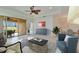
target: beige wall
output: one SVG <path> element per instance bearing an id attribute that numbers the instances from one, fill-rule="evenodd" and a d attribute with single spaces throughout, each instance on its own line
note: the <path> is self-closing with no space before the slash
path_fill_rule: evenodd
<path id="1" fill-rule="evenodd" d="M 68 19 L 69 24 L 69 28 L 70 28 L 74 31 L 75 31 L 79 30 L 79 7 L 77 6 L 73 6 L 69 8 Z"/>
<path id="2" fill-rule="evenodd" d="M 64 16 L 63 14 L 55 15 L 54 17 L 54 21 L 53 19 L 54 26 L 57 26 L 63 29 L 64 30 L 71 29 L 76 32 L 78 29 L 79 31 L 79 7 L 73 6 L 75 7 L 69 7 L 69 9 L 68 16 Z"/>
<path id="3" fill-rule="evenodd" d="M 55 15 L 54 17 L 54 21 L 53 19 L 54 26 L 58 26 L 60 28 L 65 31 L 67 30 L 69 25 L 67 20 L 67 16 L 65 16 L 61 14 L 59 15 Z"/>
<path id="4" fill-rule="evenodd" d="M 29 22 L 29 26 L 31 22 L 33 22 L 33 26 L 31 27 L 33 27 L 32 31 L 34 32 L 31 33 L 36 34 L 36 29 L 40 28 L 38 25 L 39 22 L 41 21 L 45 21 L 46 23 L 45 24 L 45 28 L 46 28 L 51 32 L 52 32 L 53 26 L 53 15 L 49 15 L 45 17 L 35 17 L 32 19 L 26 20 Z"/>
<path id="5" fill-rule="evenodd" d="M 79 30 L 79 7 L 75 7 L 77 6 L 73 7 L 69 7 L 69 9 L 68 16 L 64 16 L 63 14 L 55 15 L 54 18 L 53 23 L 54 21 L 54 26 L 57 26 L 63 29 L 63 30 L 72 29 L 74 31 L 75 31 Z"/>
<path id="6" fill-rule="evenodd" d="M 19 35 L 25 35 L 26 33 L 26 20 L 21 19 L 19 20 L 18 21 L 18 27 Z"/>

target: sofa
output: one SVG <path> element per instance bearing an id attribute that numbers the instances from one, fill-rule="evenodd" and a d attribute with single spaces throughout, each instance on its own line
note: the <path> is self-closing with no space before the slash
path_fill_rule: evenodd
<path id="1" fill-rule="evenodd" d="M 71 35 L 70 35 L 59 33 L 58 36 L 57 44 L 56 48 L 57 46 L 56 50 L 57 54 L 58 52 L 63 53 L 76 53 L 77 51 L 78 38 L 78 37 Z"/>
<path id="2" fill-rule="evenodd" d="M 47 35 L 48 33 L 48 29 L 44 28 L 39 29 L 41 28 L 37 29 L 36 30 L 36 34 L 39 35 Z"/>

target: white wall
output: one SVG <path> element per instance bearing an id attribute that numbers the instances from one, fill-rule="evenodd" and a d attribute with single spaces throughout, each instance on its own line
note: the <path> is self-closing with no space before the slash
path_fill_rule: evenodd
<path id="1" fill-rule="evenodd" d="M 26 15 L 16 10 L 5 8 L 0 8 L 0 15 L 6 16 L 19 18 L 26 19 Z"/>
<path id="2" fill-rule="evenodd" d="M 69 9 L 68 18 L 69 24 L 69 28 L 73 30 L 75 32 L 77 32 L 79 29 L 79 6 L 71 6 Z"/>
<path id="3" fill-rule="evenodd" d="M 28 21 L 29 23 L 32 22 L 34 23 L 34 28 L 33 29 L 35 34 L 37 28 L 40 28 L 38 26 L 38 22 L 42 20 L 46 21 L 46 28 L 51 31 L 52 31 L 53 27 L 53 16 L 49 16 L 47 17 L 40 17 L 42 18 L 38 17 L 36 19 L 36 17 L 32 19 L 29 19 Z"/>

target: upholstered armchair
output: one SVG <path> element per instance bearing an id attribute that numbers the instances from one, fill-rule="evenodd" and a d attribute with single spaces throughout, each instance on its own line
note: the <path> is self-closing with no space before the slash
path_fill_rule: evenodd
<path id="1" fill-rule="evenodd" d="M 72 36 L 70 36 L 66 38 L 66 34 L 59 34 L 58 36 L 57 47 L 56 52 L 67 53 L 76 53 L 77 51 L 77 49 L 78 37 Z M 68 41 L 65 41 L 65 37 L 67 40 Z"/>
<path id="2" fill-rule="evenodd" d="M 0 34 L 0 46 L 4 46 L 7 41 L 7 39 L 1 32 Z"/>

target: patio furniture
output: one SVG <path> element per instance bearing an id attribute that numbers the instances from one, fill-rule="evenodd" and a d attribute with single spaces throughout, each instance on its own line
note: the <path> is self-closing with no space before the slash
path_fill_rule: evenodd
<path id="1" fill-rule="evenodd" d="M 7 41 L 7 39 L 1 32 L 0 34 L 0 46 L 4 46 Z"/>

